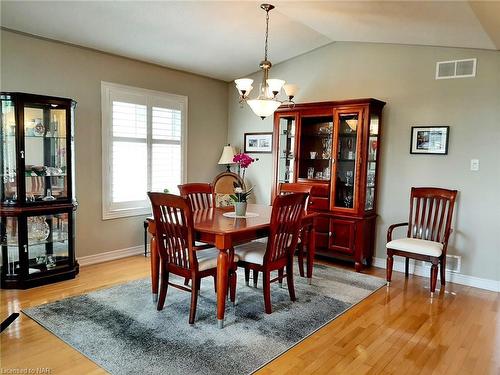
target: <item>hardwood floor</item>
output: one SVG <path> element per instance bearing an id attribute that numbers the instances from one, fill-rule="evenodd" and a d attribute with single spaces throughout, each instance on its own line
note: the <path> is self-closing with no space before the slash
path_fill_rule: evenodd
<path id="1" fill-rule="evenodd" d="M 258 374 L 477 374 L 500 374 L 500 294 L 448 283 L 446 292 L 442 291 L 432 301 L 429 297 L 428 279 L 412 276 L 408 279 L 396 271 L 390 288 L 383 288 L 260 370 Z M 5 369 L 50 369 L 49 374 L 101 374 L 106 372 L 75 350 L 22 314 L 15 322 L 1 334 L 0 342 L 1 358 L 1 373 L 7 373 Z M 137 256 L 82 268 L 77 279 L 23 291 L 1 290 L 1 320 L 5 319 L 10 313 L 33 306 L 140 278 L 149 276 L 149 258 Z M 367 273 L 383 277 L 386 271 L 372 267 Z"/>

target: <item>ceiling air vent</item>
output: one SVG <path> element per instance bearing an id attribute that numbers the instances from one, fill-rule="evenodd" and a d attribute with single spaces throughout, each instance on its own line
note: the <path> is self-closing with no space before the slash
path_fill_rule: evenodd
<path id="1" fill-rule="evenodd" d="M 456 78 L 475 77 L 476 73 L 476 69 L 477 59 L 475 58 L 470 59 L 447 61 L 437 62 L 436 67 L 436 79 L 447 79 Z"/>

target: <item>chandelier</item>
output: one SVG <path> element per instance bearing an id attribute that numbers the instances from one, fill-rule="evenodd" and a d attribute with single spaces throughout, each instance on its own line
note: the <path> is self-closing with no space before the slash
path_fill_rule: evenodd
<path id="1" fill-rule="evenodd" d="M 281 104 L 287 104 L 294 106 L 293 99 L 298 89 L 297 85 L 291 84 L 285 84 L 285 81 L 280 79 L 269 79 L 269 72 L 272 66 L 268 58 L 268 45 L 269 23 L 269 12 L 276 7 L 270 4 L 261 4 L 260 8 L 266 12 L 265 52 L 264 55 L 264 60 L 260 62 L 259 67 L 263 72 L 263 76 L 258 95 L 255 99 L 249 99 L 249 95 L 253 88 L 253 79 L 247 78 L 235 79 L 236 87 L 239 93 L 239 103 L 243 105 L 246 101 L 254 113 L 263 119 L 273 114 Z M 278 96 L 283 90 L 287 98 L 283 101 L 279 101 Z"/>

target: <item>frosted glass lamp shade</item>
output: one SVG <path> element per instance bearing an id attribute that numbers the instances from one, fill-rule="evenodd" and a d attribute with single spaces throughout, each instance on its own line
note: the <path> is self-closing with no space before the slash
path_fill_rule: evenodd
<path id="1" fill-rule="evenodd" d="M 287 97 L 291 98 L 295 97 L 297 92 L 298 92 L 298 86 L 295 84 L 284 84 L 283 88 Z"/>
<path id="2" fill-rule="evenodd" d="M 218 164 L 234 164 L 234 163 L 233 159 L 236 153 L 236 151 L 234 147 L 229 145 L 225 146 L 224 146 L 222 154 L 219 160 Z"/>
<path id="3" fill-rule="evenodd" d="M 275 96 L 280 92 L 285 82 L 284 80 L 276 79 L 267 79 L 267 81 L 266 81 L 269 88 L 269 91 Z"/>
<path id="4" fill-rule="evenodd" d="M 273 114 L 276 110 L 281 104 L 279 101 L 272 99 L 255 99 L 251 100 L 248 100 L 248 103 L 254 113 L 263 119 Z"/>
<path id="5" fill-rule="evenodd" d="M 252 86 L 253 80 L 254 79 L 252 79 L 244 78 L 235 80 L 236 87 L 238 90 L 241 96 L 247 96 L 253 88 Z"/>

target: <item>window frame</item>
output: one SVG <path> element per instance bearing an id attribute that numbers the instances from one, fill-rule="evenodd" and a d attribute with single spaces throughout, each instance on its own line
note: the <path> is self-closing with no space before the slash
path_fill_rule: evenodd
<path id="1" fill-rule="evenodd" d="M 101 117 L 102 155 L 102 219 L 106 220 L 127 217 L 150 215 L 152 211 L 149 200 L 142 200 L 123 202 L 112 202 L 112 182 L 113 178 L 112 164 L 113 124 L 112 120 L 113 110 L 113 101 L 127 101 L 123 98 L 128 98 L 129 102 L 141 105 L 146 105 L 147 111 L 147 133 L 145 141 L 147 149 L 147 190 L 152 191 L 152 152 L 153 144 L 164 143 L 174 143 L 162 140 L 153 140 L 152 123 L 152 117 L 153 107 L 162 107 L 181 111 L 181 138 L 180 142 L 181 152 L 181 183 L 185 183 L 187 179 L 187 159 L 188 97 L 164 92 L 140 88 L 103 81 L 101 81 Z"/>

